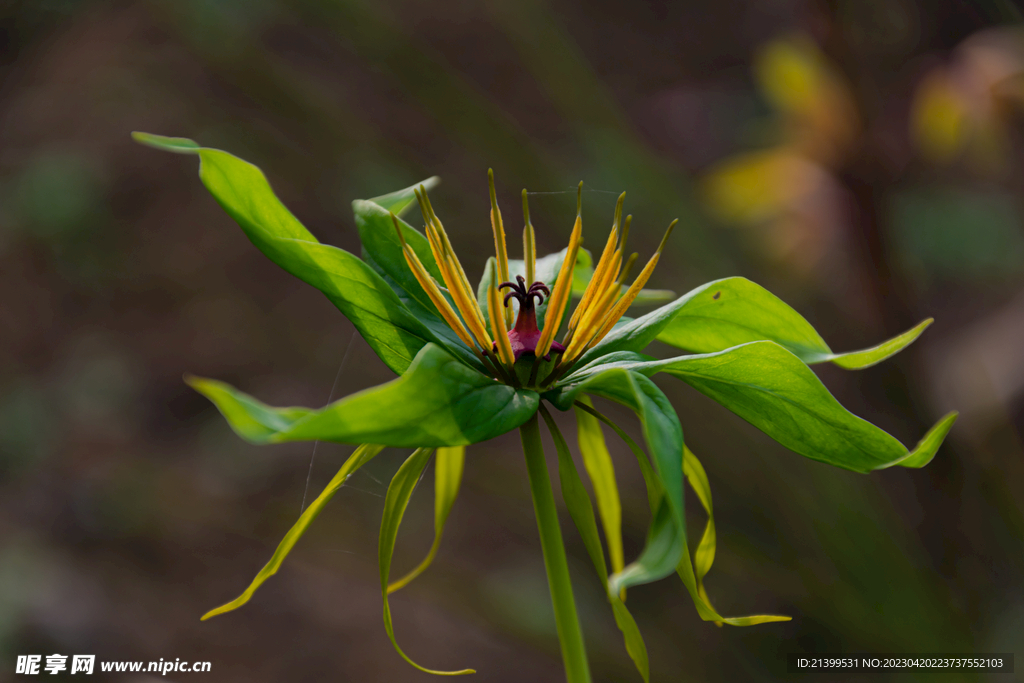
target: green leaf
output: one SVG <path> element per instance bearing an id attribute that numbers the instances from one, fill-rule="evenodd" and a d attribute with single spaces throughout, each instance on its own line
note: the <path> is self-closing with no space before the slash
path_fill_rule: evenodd
<path id="1" fill-rule="evenodd" d="M 653 382 L 642 374 L 615 367 L 604 367 L 578 382 L 546 393 L 544 397 L 561 410 L 568 410 L 583 392 L 605 397 L 627 406 L 639 416 L 660 488 L 664 492 L 655 511 L 645 547 L 640 558 L 609 578 L 609 590 L 617 594 L 623 588 L 658 580 L 673 572 L 687 546 L 683 516 L 682 460 L 683 436 L 679 421 L 669 401 Z"/>
<path id="2" fill-rule="evenodd" d="M 654 339 L 694 353 L 712 353 L 753 341 L 773 341 L 787 349 L 807 364 L 830 362 L 847 369 L 863 369 L 887 359 L 913 342 L 933 320 L 927 319 L 910 330 L 872 348 L 844 353 L 834 353 L 807 320 L 776 296 L 758 285 L 742 277 L 732 277 L 708 283 L 691 291 L 675 301 L 615 329 L 599 344 L 581 359 L 581 363 L 588 363 L 599 357 L 615 351 L 641 351 Z"/>
<path id="3" fill-rule="evenodd" d="M 946 416 L 912 454 L 899 441 L 881 429 L 847 411 L 828 391 L 811 369 L 790 352 L 774 342 L 763 341 L 744 344 L 721 352 L 652 361 L 619 361 L 603 368 L 616 367 L 649 375 L 659 372 L 668 372 L 720 403 L 790 449 L 809 458 L 862 473 L 894 465 L 917 466 L 919 462 L 931 459 L 956 416 Z M 585 386 L 588 380 L 570 375 L 566 380 L 567 385 L 577 381 Z M 600 364 L 591 367 L 588 372 L 602 372 Z M 571 386 L 561 391 L 572 392 Z"/>
<path id="4" fill-rule="evenodd" d="M 404 587 L 426 570 L 430 566 L 438 551 L 446 522 L 459 491 L 465 459 L 465 446 L 438 448 L 435 461 L 435 537 L 427 556 L 418 566 L 402 578 L 391 583 L 388 587 L 388 593 L 394 592 Z"/>
<path id="5" fill-rule="evenodd" d="M 237 434 L 248 441 L 258 444 L 317 440 L 348 443 L 372 442 L 401 447 L 466 445 L 489 439 L 516 428 L 536 412 L 539 398 L 534 391 L 513 389 L 462 364 L 438 346 L 429 343 L 419 353 L 406 374 L 390 382 L 349 396 L 318 410 L 298 407 L 272 408 L 222 382 L 198 378 L 187 378 L 191 386 L 214 402 Z"/>
<path id="6" fill-rule="evenodd" d="M 132 139 L 144 145 L 165 151 L 183 154 L 193 154 L 202 148 L 192 140 L 185 138 L 161 136 L 142 132 L 132 132 Z"/>
<path id="7" fill-rule="evenodd" d="M 385 281 L 358 257 L 338 248 L 321 244 L 288 210 L 274 194 L 267 180 L 259 168 L 226 152 L 199 146 L 191 140 L 136 133 L 132 137 L 144 144 L 173 152 L 196 154 L 200 157 L 200 179 L 218 202 L 239 225 L 253 244 L 269 258 L 290 273 L 319 289 L 345 314 L 382 360 L 397 373 L 405 371 L 418 351 L 430 341 L 442 342 L 410 313 Z"/>
<path id="8" fill-rule="evenodd" d="M 567 443 L 547 410 L 542 407 L 540 411 L 554 440 L 558 457 L 559 477 L 563 498 L 597 572 L 603 584 L 617 624 L 623 635 L 627 651 L 645 682 L 649 681 L 649 659 L 645 644 L 636 622 L 618 595 L 608 592 L 608 574 L 592 504 L 589 496 L 572 459 Z M 591 416 L 583 411 L 576 416 L 584 415 Z"/>
<path id="9" fill-rule="evenodd" d="M 416 201 L 414 190 L 421 187 L 428 191 L 433 189 L 440 184 L 440 179 L 437 175 L 429 178 L 406 188 L 377 197 L 368 200 L 380 206 L 386 211 L 393 212 L 396 216 L 400 216 Z"/>
<path id="10" fill-rule="evenodd" d="M 276 573 L 286 557 L 301 537 L 331 499 L 353 473 L 379 453 L 383 447 L 379 445 L 361 445 L 350 456 L 317 498 L 303 511 L 298 520 L 282 539 L 270 560 L 259 572 L 242 594 L 234 600 L 210 611 L 202 616 L 202 620 L 237 609 L 248 602 L 257 589 L 270 577 Z"/>
<path id="11" fill-rule="evenodd" d="M 379 541 L 379 564 L 380 578 L 384 607 L 384 621 L 387 634 L 396 651 L 410 664 L 419 670 L 430 674 L 450 676 L 476 673 L 471 669 L 453 671 L 443 671 L 427 669 L 410 659 L 398 645 L 395 638 L 388 596 L 389 592 L 388 583 L 391 561 L 400 524 L 417 483 L 429 459 L 433 449 L 429 448 L 419 448 L 403 464 L 393 478 L 386 494 Z"/>
<path id="12" fill-rule="evenodd" d="M 716 536 L 710 486 L 705 470 L 699 461 L 693 454 L 688 447 L 684 446 L 683 470 L 684 475 L 696 494 L 708 516 L 708 521 L 694 557 L 694 564 L 698 586 L 713 564 L 716 548 Z"/>
<path id="13" fill-rule="evenodd" d="M 826 358 L 820 359 L 830 361 L 843 368 L 852 370 L 866 368 L 876 364 L 894 355 L 915 341 L 932 322 L 933 318 L 928 318 L 909 330 L 873 347 L 866 349 L 837 354 L 831 354 Z M 821 362 L 816 359 L 809 362 Z"/>
<path id="14" fill-rule="evenodd" d="M 927 432 L 914 449 L 903 458 L 886 466 L 898 466 L 910 468 L 922 468 L 932 460 L 958 417 L 958 411 L 952 411 L 946 415 Z"/>
<path id="15" fill-rule="evenodd" d="M 604 439 L 598 420 L 589 413 L 577 408 L 577 431 L 578 443 L 584 464 L 592 484 L 608 547 L 610 560 L 614 572 L 621 572 L 624 567 L 621 527 L 621 507 L 613 464 Z M 588 402 L 584 396 L 581 401 Z"/>

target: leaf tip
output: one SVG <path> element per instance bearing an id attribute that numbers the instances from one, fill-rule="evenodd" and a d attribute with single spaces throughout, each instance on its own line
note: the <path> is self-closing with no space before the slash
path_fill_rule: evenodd
<path id="1" fill-rule="evenodd" d="M 143 145 L 166 151 L 182 154 L 191 154 L 196 153 L 202 148 L 194 141 L 187 138 L 162 136 L 134 130 L 131 134 L 132 139 Z"/>

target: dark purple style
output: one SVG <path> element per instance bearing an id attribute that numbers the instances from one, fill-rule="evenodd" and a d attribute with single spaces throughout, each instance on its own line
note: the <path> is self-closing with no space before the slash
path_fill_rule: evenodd
<path id="1" fill-rule="evenodd" d="M 527 290 L 525 279 L 521 276 L 516 276 L 517 282 L 504 282 L 499 285 L 499 289 L 510 288 L 509 292 L 504 295 L 504 305 L 509 306 L 509 299 L 515 297 L 520 303 L 519 312 L 514 328 L 507 333 L 516 361 L 524 354 L 535 355 L 536 347 L 542 332 L 538 329 L 534 301 L 535 296 L 538 304 L 543 302 L 545 296 L 550 296 L 550 289 L 542 282 L 533 282 Z M 564 352 L 565 346 L 553 340 L 550 351 L 558 353 Z M 543 358 L 550 361 L 550 352 Z M 497 346 L 495 342 L 494 348 L 496 352 Z"/>

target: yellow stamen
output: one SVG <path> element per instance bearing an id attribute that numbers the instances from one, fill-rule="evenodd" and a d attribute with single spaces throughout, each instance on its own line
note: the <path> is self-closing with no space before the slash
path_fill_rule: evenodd
<path id="1" fill-rule="evenodd" d="M 530 220 L 526 188 L 522 192 L 523 207 L 524 219 L 525 223 L 523 235 L 524 257 L 527 287 L 531 286 L 535 281 L 536 275 L 536 251 L 535 234 L 534 229 Z"/>
<path id="2" fill-rule="evenodd" d="M 615 243 L 617 239 L 617 230 L 613 227 L 609 235 L 605 248 L 581 299 L 574 312 L 568 327 L 570 334 L 575 330 L 601 288 L 601 284 L 610 265 L 615 248 Z"/>
<path id="3" fill-rule="evenodd" d="M 582 311 L 577 328 L 568 334 L 564 343 L 569 347 L 578 347 L 577 341 L 586 341 L 594 333 L 594 328 L 602 318 L 609 304 L 611 291 L 617 293 L 615 279 L 618 273 L 621 260 L 621 252 L 617 249 L 605 265 L 600 280 L 592 281 L 594 285 L 593 295 L 586 309 Z"/>
<path id="4" fill-rule="evenodd" d="M 491 282 L 488 288 L 488 304 L 490 321 L 496 337 L 498 354 L 504 364 L 511 368 L 515 362 L 514 354 L 508 336 L 508 332 L 502 312 L 503 306 L 500 293 L 497 287 L 496 272 L 491 270 Z"/>
<path id="5" fill-rule="evenodd" d="M 619 196 L 616 206 L 615 215 L 612 228 L 604 249 L 589 283 L 570 320 L 568 327 L 570 338 L 595 297 L 599 296 L 602 282 L 611 262 L 619 232 L 619 224 L 625 192 Z"/>
<path id="6" fill-rule="evenodd" d="M 588 313 L 587 320 L 578 328 L 576 336 L 567 341 L 567 348 L 564 357 L 567 361 L 577 357 L 584 349 L 589 347 L 601 328 L 601 324 L 604 320 L 609 310 L 622 290 L 623 283 L 628 277 L 639 255 L 635 253 L 630 256 L 620 276 L 605 291 L 601 298 Z"/>
<path id="7" fill-rule="evenodd" d="M 581 180 L 578 191 L 578 213 L 571 236 L 568 249 L 556 280 L 555 286 L 549 299 L 542 333 L 535 352 L 538 358 L 546 356 L 550 350 L 552 343 L 560 325 L 568 298 L 571 294 L 571 289 L 575 264 L 582 241 L 581 197 L 583 184 Z"/>
<path id="8" fill-rule="evenodd" d="M 475 297 L 464 282 L 457 277 L 454 282 L 449 284 L 449 291 L 467 326 L 483 349 L 490 351 L 493 345 L 492 341 L 487 331 L 483 317 Z M 455 265 L 450 254 L 446 254 L 449 271 L 453 269 Z"/>
<path id="9" fill-rule="evenodd" d="M 451 280 L 445 278 L 449 290 L 453 289 L 455 281 L 460 281 L 466 290 L 472 292 L 468 279 L 441 223 L 434 212 L 425 190 L 421 189 L 421 195 L 426 208 L 429 213 L 429 221 L 435 232 L 441 254 L 442 261 L 449 257 L 452 263 L 449 267 Z M 471 299 L 475 302 L 475 295 L 471 295 Z M 441 275 L 445 275 L 443 267 Z"/>
<path id="10" fill-rule="evenodd" d="M 627 215 L 625 219 L 623 227 L 621 233 L 621 238 L 618 246 L 621 252 L 625 253 L 625 248 L 627 241 L 629 233 L 631 223 L 632 219 L 632 215 Z"/>
<path id="11" fill-rule="evenodd" d="M 453 249 L 441 223 L 434 212 L 425 191 L 421 188 L 417 195 L 426 224 L 426 230 L 432 251 L 447 288 L 458 310 L 480 345 L 489 352 L 491 348 L 491 342 L 488 336 L 482 312 L 459 260 Z"/>
<path id="12" fill-rule="evenodd" d="M 395 215 L 391 214 L 392 219 L 402 244 L 403 254 L 407 263 L 414 275 L 445 321 L 469 348 L 474 348 L 474 342 L 457 315 L 441 291 L 436 282 L 430 275 L 412 248 L 405 241 Z"/>
<path id="13" fill-rule="evenodd" d="M 624 284 L 625 280 L 627 280 L 630 274 L 632 269 L 638 258 L 638 254 L 634 252 L 629 258 L 620 275 L 617 282 L 620 286 Z"/>
<path id="14" fill-rule="evenodd" d="M 510 281 L 505 236 L 501 214 L 497 204 L 493 173 L 493 169 L 488 169 L 489 192 L 491 205 L 490 217 L 495 244 L 499 276 L 502 282 Z M 507 307 L 504 313 L 507 325 L 512 326 L 512 307 Z"/>
<path id="15" fill-rule="evenodd" d="M 626 311 L 640 292 L 650 277 L 658 262 L 661 254 L 674 227 L 678 222 L 677 218 L 669 226 L 657 250 L 634 282 L 623 296 L 607 315 L 600 331 L 588 347 L 595 345 L 603 339 Z"/>
<path id="16" fill-rule="evenodd" d="M 433 226 L 433 222 L 431 217 L 432 209 L 428 207 L 426 194 L 422 187 L 418 189 L 414 189 L 414 193 L 420 207 L 424 222 L 425 230 L 432 253 L 439 270 L 441 270 L 443 277 L 443 256 L 444 252 L 442 240 Z"/>

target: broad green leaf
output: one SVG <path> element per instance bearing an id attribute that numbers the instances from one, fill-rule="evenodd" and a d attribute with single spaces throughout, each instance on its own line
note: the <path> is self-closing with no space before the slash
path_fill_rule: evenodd
<path id="1" fill-rule="evenodd" d="M 858 351 L 834 353 L 807 320 L 780 299 L 760 286 L 742 277 L 732 277 L 704 284 L 663 307 L 614 329 L 605 339 L 581 359 L 581 363 L 588 363 L 599 357 L 615 351 L 641 351 L 654 339 L 696 353 L 712 353 L 753 341 L 773 341 L 787 349 L 807 364 L 830 362 L 847 369 L 863 369 L 887 359 L 913 342 L 933 320 L 928 319 L 911 329 L 877 346 Z"/>
<path id="2" fill-rule="evenodd" d="M 381 359 L 398 374 L 404 372 L 418 351 L 430 341 L 440 342 L 401 302 L 386 282 L 359 258 L 341 249 L 321 244 L 288 210 L 274 194 L 267 180 L 259 168 L 226 152 L 199 146 L 191 140 L 134 133 L 133 137 L 141 143 L 171 152 L 197 154 L 200 158 L 200 179 L 218 202 L 239 225 L 253 244 L 269 258 L 290 273 L 319 289 L 349 318 Z"/>
<path id="3" fill-rule="evenodd" d="M 605 588 L 607 598 L 612 606 L 616 622 L 623 635 L 627 651 L 645 682 L 649 681 L 649 660 L 645 644 L 636 622 L 618 595 L 608 592 L 608 574 L 592 504 L 571 456 L 567 443 L 547 410 L 542 407 L 540 411 L 554 440 L 558 457 L 559 477 L 563 498 L 597 572 Z"/>
<path id="4" fill-rule="evenodd" d="M 393 212 L 396 216 L 400 216 L 416 201 L 414 190 L 421 187 L 428 191 L 433 189 L 440 184 L 440 178 L 436 175 L 406 188 L 367 200 L 380 206 L 386 211 Z"/>
<path id="5" fill-rule="evenodd" d="M 762 341 L 744 344 L 721 352 L 642 362 L 624 360 L 609 365 L 649 375 L 659 372 L 668 372 L 720 403 L 790 449 L 809 458 L 862 473 L 894 465 L 915 466 L 931 459 L 955 418 L 955 413 L 944 417 L 912 454 L 896 439 L 881 429 L 847 411 L 828 391 L 811 369 L 790 352 L 774 342 Z M 571 375 L 562 391 L 571 392 L 575 378 Z M 601 372 L 601 366 L 593 366 L 590 372 Z M 585 385 L 589 380 L 583 378 L 580 384 Z"/>
<path id="6" fill-rule="evenodd" d="M 745 278 L 735 277 L 718 281 L 689 298 L 657 336 L 658 340 L 695 353 L 711 353 L 752 341 L 773 341 L 788 349 L 807 364 L 830 362 L 847 369 L 863 369 L 887 359 L 913 342 L 933 321 L 927 319 L 910 330 L 872 348 L 838 354 L 833 352 L 805 318 L 773 294 Z"/>
<path id="7" fill-rule="evenodd" d="M 672 573 L 686 549 L 686 534 L 683 519 L 682 455 L 683 435 L 679 421 L 669 401 L 653 382 L 641 374 L 620 368 L 607 367 L 570 386 L 548 392 L 543 396 L 561 410 L 568 410 L 579 396 L 585 393 L 602 396 L 626 405 L 638 415 L 663 495 L 655 511 L 645 547 L 640 558 L 609 578 L 609 590 L 617 594 L 623 588 L 657 580 Z"/>
<path id="8" fill-rule="evenodd" d="M 450 676 L 476 673 L 471 669 L 453 671 L 443 671 L 427 669 L 416 663 L 405 654 L 399 646 L 395 638 L 388 596 L 389 592 L 388 581 L 391 563 L 399 527 L 409 502 L 420 476 L 428 462 L 433 449 L 429 448 L 418 448 L 401 466 L 389 485 L 385 500 L 380 533 L 378 555 L 381 587 L 384 606 L 384 621 L 387 634 L 396 651 L 410 664 L 421 671 L 432 674 Z"/>
<path id="9" fill-rule="evenodd" d="M 303 511 L 298 520 L 282 539 L 270 560 L 259 572 L 242 594 L 234 600 L 210 611 L 202 616 L 202 620 L 236 609 L 247 603 L 255 592 L 268 578 L 276 573 L 286 557 L 301 537 L 327 504 L 352 474 L 381 451 L 384 446 L 374 445 L 361 445 L 350 456 L 317 498 Z"/>
<path id="10" fill-rule="evenodd" d="M 610 560 L 614 572 L 621 572 L 624 567 L 621 527 L 621 507 L 613 464 L 604 439 L 598 420 L 588 412 L 577 408 L 577 431 L 578 443 L 584 464 L 592 484 L 607 543 Z M 581 401 L 587 403 L 587 399 L 583 397 Z"/>
<path id="11" fill-rule="evenodd" d="M 708 353 L 718 351 L 752 341 L 770 340 L 780 344 L 802 359 L 828 355 L 832 351 L 811 325 L 798 313 L 769 291 L 743 277 L 732 277 L 707 284 L 688 294 L 686 299 L 656 336 L 659 341 L 696 353 Z"/>
<path id="12" fill-rule="evenodd" d="M 318 410 L 298 407 L 272 408 L 222 382 L 190 377 L 188 383 L 213 402 L 239 436 L 256 444 L 319 440 L 347 443 L 372 442 L 401 447 L 466 445 L 489 439 L 516 428 L 536 412 L 539 398 L 534 391 L 513 389 L 462 364 L 438 346 L 429 343 L 418 354 L 406 374 L 392 381 L 349 396 Z"/>
<path id="13" fill-rule="evenodd" d="M 427 556 L 418 566 L 406 575 L 388 586 L 388 593 L 394 592 L 407 585 L 429 567 L 438 551 L 446 522 L 459 491 L 465 459 L 465 445 L 456 447 L 442 447 L 437 449 L 435 461 L 435 537 Z"/>

